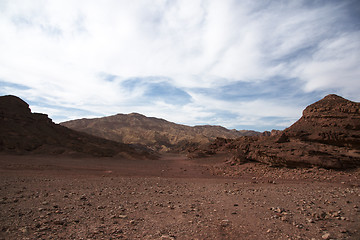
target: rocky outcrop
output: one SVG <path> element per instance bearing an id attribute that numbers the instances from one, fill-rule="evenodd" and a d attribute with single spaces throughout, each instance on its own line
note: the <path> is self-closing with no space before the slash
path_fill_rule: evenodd
<path id="1" fill-rule="evenodd" d="M 136 150 L 132 146 L 111 141 L 92 136 L 72 130 L 60 125 L 53 123 L 51 119 L 46 114 L 32 113 L 28 104 L 19 98 L 14 96 L 0 96 L 0 152 L 19 154 L 27 154 L 31 153 L 46 154 L 56 154 L 89 155 L 100 157 L 109 157 L 119 155 L 129 157 L 139 157 L 150 154 Z"/>
<path id="2" fill-rule="evenodd" d="M 307 107 L 303 112 L 303 116 L 289 128 L 285 130 L 286 134 L 292 137 L 303 141 L 324 143 L 336 146 L 355 148 L 360 148 L 360 103 L 353 102 L 336 95 L 332 94 L 327 96 L 323 99 Z"/>
<path id="3" fill-rule="evenodd" d="M 206 147 L 215 151 L 225 151 L 229 152 L 228 162 L 233 165 L 250 161 L 255 161 L 265 163 L 274 166 L 299 167 L 306 167 L 317 166 L 327 168 L 342 169 L 360 167 L 360 103 L 350 101 L 336 95 L 332 94 L 309 106 L 303 112 L 303 116 L 295 123 L 284 131 L 268 133 L 261 136 L 251 137 L 244 137 L 233 140 L 229 139 L 228 140 L 218 139 Z M 204 148 L 200 151 L 204 152 Z"/>

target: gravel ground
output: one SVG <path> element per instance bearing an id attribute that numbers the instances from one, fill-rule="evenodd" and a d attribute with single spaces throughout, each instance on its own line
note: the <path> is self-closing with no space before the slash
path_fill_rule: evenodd
<path id="1" fill-rule="evenodd" d="M 315 168 L 309 169 L 276 169 L 253 163 L 230 167 L 219 157 L 209 159 L 189 160 L 182 156 L 168 155 L 159 160 L 90 159 L 86 158 L 11 156 L 0 155 L 0 239 L 360 239 L 360 171 L 340 172 Z"/>

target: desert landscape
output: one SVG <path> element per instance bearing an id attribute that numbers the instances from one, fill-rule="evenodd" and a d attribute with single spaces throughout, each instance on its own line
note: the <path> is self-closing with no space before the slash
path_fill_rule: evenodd
<path id="1" fill-rule="evenodd" d="M 137 114 L 131 114 L 138 119 L 134 122 L 130 119 L 123 129 L 115 132 L 106 139 L 91 135 L 88 128 L 79 129 L 75 123 L 54 124 L 45 114 L 32 113 L 27 103 L 14 96 L 0 96 L 0 179 L 0 239 L 360 239 L 360 110 L 359 104 L 335 95 L 329 95 L 305 109 L 302 118 L 284 131 L 262 132 L 238 132 L 214 126 L 191 127 L 174 125 L 170 133 L 166 133 L 166 126 L 157 131 L 151 120 L 168 124 L 166 120 L 150 119 L 140 115 L 147 124 L 141 123 Z M 149 133 L 144 141 L 139 143 L 133 133 L 129 133 L 127 142 L 121 142 L 115 139 L 125 139 L 124 134 L 136 125 L 137 130 Z M 121 129 L 120 121 L 104 126 L 116 126 Z M 175 139 L 176 131 L 180 132 L 179 139 Z M 102 125 L 104 135 L 108 130 Z M 198 135 L 193 139 L 195 130 Z"/>
<path id="2" fill-rule="evenodd" d="M 360 240 L 360 1 L 299 0 L 293 1 L 211 0 L 105 0 L 72 1 L 68 0 L 0 0 L 0 240 L 106 240 L 110 239 L 143 240 Z"/>

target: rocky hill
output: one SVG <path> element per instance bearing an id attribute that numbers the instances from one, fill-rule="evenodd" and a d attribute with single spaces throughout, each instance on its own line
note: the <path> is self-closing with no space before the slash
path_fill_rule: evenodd
<path id="1" fill-rule="evenodd" d="M 220 126 L 212 126 L 208 125 L 191 127 L 170 122 L 160 118 L 149 117 L 136 113 L 129 114 L 119 114 L 107 117 L 91 119 L 81 119 L 60 123 L 64 126 L 79 131 L 111 140 L 131 144 L 143 144 L 157 151 L 182 151 L 190 145 L 196 145 L 208 143 L 217 137 L 230 138 L 237 138 L 241 136 L 252 136 L 260 134 L 254 131 L 245 131 L 229 130 Z"/>
<path id="2" fill-rule="evenodd" d="M 295 123 L 283 132 L 288 136 L 299 139 L 303 141 L 323 143 L 343 147 L 360 148 L 360 103 L 353 102 L 336 95 L 332 94 L 307 107 L 303 112 L 303 116 Z"/>
<path id="3" fill-rule="evenodd" d="M 137 149 L 129 145 L 103 139 L 75 131 L 54 123 L 47 115 L 38 113 L 32 113 L 28 104 L 19 98 L 14 96 L 0 96 L 0 152 L 6 153 L 21 154 L 35 153 L 42 154 L 60 154 L 83 155 L 90 155 L 100 157 L 122 156 L 127 157 L 138 157 L 151 156 L 145 151 Z"/>
<path id="4" fill-rule="evenodd" d="M 332 94 L 309 106 L 303 112 L 303 116 L 295 123 L 287 129 L 266 136 L 248 137 L 239 138 L 235 140 L 219 138 L 205 148 L 201 149 L 192 149 L 189 156 L 202 156 L 207 153 L 212 154 L 221 151 L 229 151 L 229 163 L 234 165 L 249 161 L 256 161 L 261 162 L 275 166 L 300 167 L 306 167 L 315 166 L 340 169 L 351 168 L 360 166 L 360 103 L 350 101 L 336 95 Z"/>

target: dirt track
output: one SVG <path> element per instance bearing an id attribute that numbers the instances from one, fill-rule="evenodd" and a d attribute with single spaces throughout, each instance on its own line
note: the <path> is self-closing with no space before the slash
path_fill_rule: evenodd
<path id="1" fill-rule="evenodd" d="M 221 157 L 209 159 L 189 160 L 182 156 L 168 155 L 159 160 L 134 160 L 58 157 L 10 156 L 0 155 L 0 239 L 360 239 L 360 171 L 346 172 L 337 172 L 320 169 L 294 170 L 275 169 L 252 163 L 232 168 L 224 165 Z"/>

